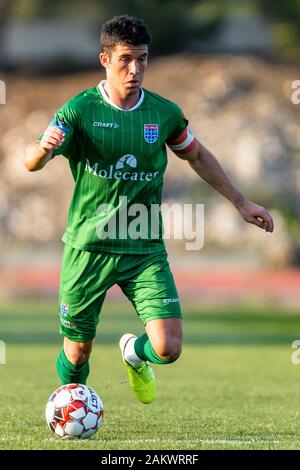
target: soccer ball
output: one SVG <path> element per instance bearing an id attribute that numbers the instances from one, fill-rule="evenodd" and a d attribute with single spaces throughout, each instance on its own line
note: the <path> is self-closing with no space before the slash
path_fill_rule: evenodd
<path id="1" fill-rule="evenodd" d="M 45 414 L 47 423 L 50 429 L 58 436 L 64 438 L 74 438 L 85 439 L 90 437 L 97 432 L 103 421 L 103 403 L 95 391 L 91 388 L 85 385 L 79 384 L 68 384 L 62 386 L 54 391 L 51 395 L 47 403 Z"/>

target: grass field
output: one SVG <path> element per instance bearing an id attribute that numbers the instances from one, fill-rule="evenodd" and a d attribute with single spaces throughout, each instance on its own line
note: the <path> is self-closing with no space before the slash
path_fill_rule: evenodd
<path id="1" fill-rule="evenodd" d="M 273 308 L 257 308 L 211 309 L 185 305 L 185 335 L 183 356 L 173 365 L 156 367 L 159 388 L 157 400 L 150 405 L 143 405 L 136 401 L 129 387 L 125 369 L 121 361 L 117 344 L 120 335 L 126 332 L 142 333 L 141 325 L 127 301 L 117 304 L 106 301 L 92 359 L 89 384 L 96 389 L 104 402 L 105 418 L 103 426 L 92 439 L 85 441 L 62 441 L 55 437 L 47 427 L 44 418 L 44 408 L 49 395 L 59 384 L 55 369 L 55 361 L 62 340 L 57 333 L 56 303 L 31 302 L 2 305 L 0 309 L 0 338 L 7 343 L 7 365 L 0 365 L 1 398 L 0 417 L 0 449 L 222 449 L 300 449 L 300 366 L 291 365 L 292 341 L 300 338 L 300 315 Z"/>

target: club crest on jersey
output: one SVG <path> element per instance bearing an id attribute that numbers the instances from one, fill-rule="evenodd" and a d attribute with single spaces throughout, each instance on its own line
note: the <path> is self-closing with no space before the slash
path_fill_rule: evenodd
<path id="1" fill-rule="evenodd" d="M 66 317 L 68 315 L 69 307 L 68 305 L 63 302 L 62 302 L 60 306 L 60 314 L 62 317 Z"/>
<path id="2" fill-rule="evenodd" d="M 145 124 L 144 127 L 144 137 L 146 141 L 147 142 L 151 144 L 156 142 L 158 138 L 158 124 Z"/>

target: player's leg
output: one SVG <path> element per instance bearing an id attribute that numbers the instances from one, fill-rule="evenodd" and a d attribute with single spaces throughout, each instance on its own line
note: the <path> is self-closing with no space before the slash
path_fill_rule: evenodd
<path id="1" fill-rule="evenodd" d="M 92 350 L 93 340 L 86 342 L 81 342 L 73 341 L 64 336 L 64 343 L 57 359 L 56 365 L 58 374 L 61 380 L 62 384 L 77 383 L 86 384 L 87 378 L 89 374 L 89 363 L 88 361 Z"/>
<path id="2" fill-rule="evenodd" d="M 92 348 L 101 309 L 106 292 L 111 285 L 107 285 L 106 280 L 109 276 L 99 276 L 99 272 L 103 271 L 107 274 L 109 267 L 109 260 L 105 259 L 104 254 L 80 251 L 65 244 L 60 280 L 59 304 L 60 308 L 60 332 L 64 337 L 64 344 L 58 356 L 56 364 L 58 374 L 63 384 L 70 383 L 81 383 L 85 384 L 89 373 L 89 358 Z"/>
<path id="3" fill-rule="evenodd" d="M 128 371 L 129 379 L 132 389 L 139 400 L 144 403 L 150 403 L 156 398 L 156 384 L 154 372 L 148 362 L 159 364 L 168 364 L 175 361 L 181 354 L 182 330 L 181 319 L 177 318 L 166 318 L 164 319 L 154 319 L 148 322 L 145 328 L 147 333 L 137 338 L 135 335 L 129 334 L 123 335 L 120 341 L 120 346 L 126 367 Z"/>
<path id="4" fill-rule="evenodd" d="M 92 350 L 93 344 L 93 340 L 86 342 L 81 342 L 73 341 L 64 336 L 64 343 L 63 345 L 65 354 L 67 358 L 72 364 L 80 366 L 88 360 L 90 356 Z"/>
<path id="5" fill-rule="evenodd" d="M 93 345 L 93 340 L 96 335 L 96 330 L 102 305 L 105 297 L 105 293 L 103 293 L 93 301 L 87 296 L 73 296 L 65 292 L 60 292 L 60 298 L 63 294 L 64 300 L 60 302 L 64 307 L 64 313 L 60 315 L 60 332 L 64 337 L 64 343 L 57 359 L 56 366 L 58 374 L 61 380 L 62 384 L 75 383 L 86 384 L 87 379 L 90 370 L 89 365 L 89 359 Z M 66 302 L 68 302 L 67 312 L 66 312 Z M 62 312 L 62 305 L 60 309 Z"/>
<path id="6" fill-rule="evenodd" d="M 145 327 L 146 332 L 147 333 L 137 339 L 134 346 L 138 356 L 144 360 L 148 360 L 153 363 L 162 364 L 172 363 L 178 359 L 181 353 L 182 343 L 182 320 L 179 318 L 164 318 L 162 319 L 155 319 L 148 321 Z"/>
<path id="7" fill-rule="evenodd" d="M 120 341 L 120 346 L 125 364 L 128 370 L 131 385 L 137 396 L 143 403 L 149 403 L 155 398 L 155 390 L 154 373 L 148 362 L 159 364 L 168 364 L 175 361 L 181 353 L 182 329 L 181 314 L 177 290 L 167 261 L 167 257 L 163 252 L 155 255 L 131 257 L 136 266 L 132 271 L 132 276 L 120 285 L 127 296 L 133 304 L 138 314 L 145 324 L 146 333 L 138 338 L 132 334 L 123 335 Z M 126 263 L 130 268 L 130 258 Z M 143 387 L 143 378 L 145 378 Z"/>
<path id="8" fill-rule="evenodd" d="M 122 347 L 123 355 L 126 361 L 130 364 L 135 367 L 139 366 L 144 361 L 148 361 L 155 364 L 168 364 L 176 361 L 179 357 L 181 353 L 182 343 L 182 320 L 179 318 L 165 318 L 163 319 L 154 319 L 149 321 L 145 327 L 146 332 L 144 335 L 137 337 L 131 334 L 127 334 L 122 337 L 120 346 Z"/>
<path id="9" fill-rule="evenodd" d="M 140 360 L 147 361 L 157 364 L 167 364 L 175 361 L 181 355 L 182 335 L 182 317 L 178 294 L 172 273 L 171 273 L 166 254 L 160 253 L 155 255 L 144 256 L 144 262 L 142 257 L 137 257 L 138 271 L 128 282 L 121 286 L 124 292 L 132 302 L 139 316 L 144 321 L 146 333 L 143 335 L 133 340 L 128 339 L 125 353 L 128 358 L 128 362 L 136 366 Z"/>

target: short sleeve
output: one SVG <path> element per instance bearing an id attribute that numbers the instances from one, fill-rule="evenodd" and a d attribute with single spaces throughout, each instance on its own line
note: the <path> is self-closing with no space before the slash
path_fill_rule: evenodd
<path id="1" fill-rule="evenodd" d="M 175 105 L 174 106 L 174 111 L 170 119 L 168 136 L 166 142 L 168 145 L 179 137 L 187 127 L 189 122 L 185 116 L 184 116 L 183 112 L 179 106 Z"/>
<path id="2" fill-rule="evenodd" d="M 194 148 L 196 144 L 196 140 L 192 132 L 188 128 L 188 121 L 180 108 L 176 105 L 177 113 L 174 113 L 172 120 L 172 131 L 166 142 L 169 148 L 179 156 L 183 155 L 189 152 Z"/>

